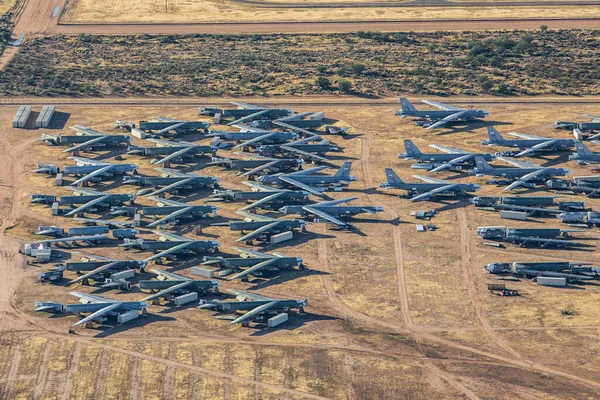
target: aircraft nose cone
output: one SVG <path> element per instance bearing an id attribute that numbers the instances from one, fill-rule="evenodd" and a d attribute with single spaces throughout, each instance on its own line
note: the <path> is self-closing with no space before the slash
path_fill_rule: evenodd
<path id="1" fill-rule="evenodd" d="M 287 213 L 288 207 L 286 206 L 279 208 L 279 211 L 285 214 Z"/>
<path id="2" fill-rule="evenodd" d="M 482 186 L 480 185 L 474 185 L 475 191 L 478 191 L 482 189 Z"/>

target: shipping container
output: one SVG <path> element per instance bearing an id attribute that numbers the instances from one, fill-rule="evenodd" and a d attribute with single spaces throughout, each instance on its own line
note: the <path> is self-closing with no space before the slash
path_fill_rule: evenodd
<path id="1" fill-rule="evenodd" d="M 283 242 L 289 240 L 293 239 L 293 235 L 292 231 L 285 231 L 287 232 L 280 233 L 271 237 L 271 244 L 275 244 Z"/>
<path id="2" fill-rule="evenodd" d="M 565 287 L 567 282 L 565 277 L 552 277 L 538 276 L 536 280 L 539 286 L 540 285 L 544 286 L 561 287 Z"/>
<path id="3" fill-rule="evenodd" d="M 277 315 L 268 319 L 268 327 L 272 328 L 277 326 L 283 323 L 288 321 L 288 317 L 289 317 L 288 313 L 281 313 Z"/>
<path id="4" fill-rule="evenodd" d="M 117 316 L 117 322 L 120 324 L 127 322 L 139 317 L 139 314 L 138 310 L 132 310 L 121 314 Z"/>
<path id="5" fill-rule="evenodd" d="M 192 275 L 196 275 L 208 278 L 213 278 L 215 275 L 215 271 L 214 271 L 210 269 L 198 267 L 191 267 L 190 271 Z"/>
<path id="6" fill-rule="evenodd" d="M 500 217 L 504 219 L 518 220 L 525 221 L 526 221 L 528 217 L 528 213 L 526 212 L 513 211 L 505 210 L 501 210 L 500 213 Z"/>
<path id="7" fill-rule="evenodd" d="M 198 300 L 198 296 L 199 297 L 197 292 L 192 292 L 187 294 L 179 296 L 174 298 L 174 304 L 177 305 L 181 305 L 189 303 L 193 301 Z"/>

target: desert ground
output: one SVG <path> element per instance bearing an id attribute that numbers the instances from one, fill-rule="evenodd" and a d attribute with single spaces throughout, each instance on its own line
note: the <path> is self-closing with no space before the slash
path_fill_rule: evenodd
<path id="1" fill-rule="evenodd" d="M 258 326 L 242 328 L 214 318 L 213 313 L 191 307 L 150 306 L 149 315 L 122 326 L 107 325 L 66 333 L 75 318 L 32 313 L 33 301 L 72 302 L 71 290 L 136 300 L 147 295 L 138 292 L 101 291 L 94 287 L 40 284 L 35 276 L 47 266 L 29 265 L 17 251 L 21 243 L 34 240 L 30 232 L 40 225 L 70 226 L 68 218 L 51 216 L 49 207 L 29 205 L 30 193 L 69 193 L 46 176 L 30 173 L 37 163 L 71 164 L 60 148 L 37 142 L 41 132 L 66 133 L 69 125 L 82 124 L 107 133 L 117 133 L 115 119 L 139 121 L 161 115 L 197 120 L 198 106 L 186 104 L 167 106 L 149 99 L 146 104 L 59 104 L 56 124 L 49 130 L 8 128 L 17 107 L 9 105 L 0 106 L 1 253 L 0 310 L 0 392 L 4 398 L 122 398 L 358 398 L 592 398 L 600 396 L 596 338 L 600 330 L 599 287 L 595 283 L 561 288 L 542 287 L 524 278 L 507 286 L 521 291 L 522 297 L 506 298 L 490 295 L 486 283 L 497 281 L 483 269 L 483 264 L 500 261 L 566 260 L 598 263 L 597 251 L 523 249 L 509 244 L 504 250 L 484 246 L 474 230 L 481 225 L 560 227 L 554 219 L 544 218 L 532 222 L 502 221 L 497 214 L 478 210 L 454 198 L 415 204 L 399 196 L 400 192 L 377 189 L 387 167 L 393 167 L 404 180 L 413 180 L 409 162 L 397 159 L 404 139 L 412 139 L 423 151 L 432 143 L 480 151 L 486 125 L 494 124 L 502 134 L 511 131 L 565 138 L 570 133 L 552 129 L 554 119 L 580 120 L 583 112 L 595 113 L 592 106 L 574 98 L 529 103 L 524 98 L 509 104 L 483 98 L 475 104 L 493 112 L 485 123 L 430 133 L 392 114 L 399 107 L 388 102 L 350 101 L 311 98 L 285 105 L 298 111 L 323 111 L 336 125 L 351 127 L 349 136 L 330 139 L 345 149 L 333 162 L 353 161 L 352 173 L 359 180 L 334 197 L 358 196 L 357 204 L 384 206 L 385 213 L 356 219 L 356 232 L 329 230 L 322 224 L 309 224 L 307 233 L 297 233 L 293 241 L 261 248 L 303 258 L 308 270 L 284 272 L 270 280 L 256 279 L 246 283 L 222 281 L 222 288 L 252 289 L 264 295 L 309 299 L 306 314 L 292 314 L 289 324 L 273 330 Z M 204 227 L 198 237 L 221 241 L 223 253 L 234 254 L 232 242 L 238 237 L 224 228 L 207 226 L 212 222 L 234 218 L 239 204 L 219 203 L 219 219 L 201 220 L 174 230 L 192 237 L 194 223 Z M 244 188 L 233 172 L 206 166 L 202 159 L 190 170 L 219 177 L 223 188 Z M 440 213 L 431 221 L 440 228 L 436 232 L 417 233 L 411 210 L 436 208 Z M 145 254 L 106 247 L 77 249 L 103 255 L 134 258 Z M 187 258 L 158 267 L 186 275 L 198 258 Z M 124 155 L 125 162 L 138 163 L 141 174 L 153 174 L 148 159 Z M 567 159 L 563 153 L 529 160 L 550 166 Z M 485 179 L 443 172 L 435 177 L 485 183 Z M 103 190 L 134 192 L 137 188 L 106 183 L 96 187 Z M 202 191 L 183 199 L 201 205 L 210 191 Z M 576 234 L 595 246 L 598 229 Z M 573 175 L 590 175 L 590 169 L 568 162 Z M 486 185 L 479 195 L 500 195 L 502 188 Z M 569 195 L 568 200 L 585 200 L 593 209 L 600 209 L 600 201 Z M 224 105 L 222 100 L 198 99 L 197 105 Z M 90 158 L 107 159 L 121 152 L 87 154 Z M 515 193 L 545 195 L 544 190 L 523 190 Z M 207 142 L 200 134 L 190 138 Z M 141 197 L 137 203 L 150 204 Z"/>

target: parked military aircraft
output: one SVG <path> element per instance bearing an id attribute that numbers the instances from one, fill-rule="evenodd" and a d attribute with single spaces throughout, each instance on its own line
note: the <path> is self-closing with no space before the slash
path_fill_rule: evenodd
<path id="1" fill-rule="evenodd" d="M 329 152 L 341 152 L 342 150 L 336 146 L 331 144 L 329 140 L 324 140 L 317 135 L 279 145 L 265 145 L 258 147 L 258 153 L 266 156 L 279 155 L 285 157 L 298 157 L 305 159 L 316 161 L 327 161 L 327 158 L 323 157 L 323 155 Z"/>
<path id="2" fill-rule="evenodd" d="M 159 226 L 163 224 L 169 224 L 178 225 L 179 219 L 183 218 L 192 219 L 203 218 L 211 214 L 215 216 L 217 215 L 218 207 L 210 205 L 192 205 L 172 200 L 151 196 L 148 197 L 157 203 L 157 207 L 142 207 L 141 214 L 145 216 L 156 216 L 158 215 L 165 216 L 146 225 L 146 227 L 151 228 Z"/>
<path id="3" fill-rule="evenodd" d="M 510 273 L 523 276 L 536 278 L 541 276 L 556 277 L 565 277 L 569 282 L 590 280 L 598 278 L 598 269 L 590 265 L 581 263 L 567 262 L 557 261 L 559 262 L 524 262 L 502 263 L 491 263 L 484 266 L 487 271 L 493 274 L 499 274 Z"/>
<path id="4" fill-rule="evenodd" d="M 235 141 L 239 143 L 234 148 L 243 148 L 265 144 L 279 144 L 298 139 L 299 135 L 293 132 L 275 131 L 269 131 L 259 130 L 248 127 L 243 127 L 243 130 L 238 132 L 224 131 L 214 131 L 208 134 L 209 137 L 217 137 L 223 140 Z"/>
<path id="5" fill-rule="evenodd" d="M 286 231 L 291 231 L 295 229 L 300 229 L 304 230 L 306 223 L 304 220 L 292 219 L 286 220 L 273 218 L 261 215 L 254 214 L 243 211 L 237 211 L 236 213 L 244 217 L 247 221 L 233 221 L 211 224 L 211 226 L 228 226 L 233 231 L 241 231 L 242 235 L 246 231 L 253 231 L 234 241 L 237 242 L 250 242 L 255 239 L 263 241 L 268 239 L 273 235 Z"/>
<path id="6" fill-rule="evenodd" d="M 246 313 L 230 322 L 230 324 L 243 323 L 247 323 L 251 321 L 263 321 L 266 315 L 274 315 L 294 309 L 298 309 L 302 313 L 307 305 L 307 300 L 282 300 L 234 289 L 228 289 L 227 291 L 243 301 L 227 301 L 211 300 L 203 303 L 197 308 L 204 309 L 210 309 L 223 312 L 247 311 Z"/>
<path id="7" fill-rule="evenodd" d="M 80 177 L 70 185 L 74 186 L 89 181 L 96 181 L 103 177 L 111 177 L 118 174 L 124 174 L 128 172 L 133 172 L 134 174 L 137 172 L 138 166 L 134 164 L 115 164 L 79 157 L 68 157 L 76 162 L 76 166 L 65 166 L 63 173 L 69 175 L 74 175 Z"/>
<path id="8" fill-rule="evenodd" d="M 432 164 L 432 168 L 429 172 L 437 172 L 448 169 L 451 170 L 462 170 L 464 165 L 471 166 L 475 164 L 475 156 L 483 157 L 487 161 L 491 161 L 496 157 L 491 154 L 486 154 L 472 153 L 458 149 L 450 148 L 433 144 L 429 146 L 445 153 L 422 153 L 414 143 L 410 140 L 404 140 L 404 143 L 406 152 L 399 154 L 398 158 L 409 160 L 415 160 L 420 163 L 428 163 Z"/>
<path id="9" fill-rule="evenodd" d="M 326 190 L 331 185 L 337 187 L 357 180 L 355 176 L 350 176 L 352 162 L 346 162 L 338 170 L 335 174 L 330 176 L 320 175 L 315 175 L 315 173 L 327 168 L 327 166 L 322 166 L 310 169 L 287 174 L 278 174 L 258 177 L 257 181 L 265 185 L 276 185 L 280 187 L 297 187 L 310 193 L 320 197 L 327 197 L 322 192 Z"/>
<path id="10" fill-rule="evenodd" d="M 76 125 L 70 128 L 77 132 L 77 135 L 50 135 L 43 133 L 40 140 L 46 141 L 54 145 L 64 144 L 73 145 L 73 146 L 63 151 L 67 153 L 82 150 L 89 151 L 98 148 L 110 146 L 116 146 L 127 145 L 131 142 L 131 137 L 127 135 L 110 135 L 102 133 L 81 125 Z"/>
<path id="11" fill-rule="evenodd" d="M 298 257 L 288 257 L 278 252 L 270 254 L 242 248 L 234 248 L 240 252 L 240 257 L 234 258 L 215 257 L 205 256 L 202 264 L 209 266 L 217 265 L 221 268 L 234 270 L 238 270 L 245 268 L 240 272 L 228 278 L 230 280 L 242 278 L 246 278 L 248 275 L 261 276 L 263 271 L 269 271 L 285 269 L 291 269 L 297 267 L 302 270 L 304 267 L 302 258 Z"/>
<path id="12" fill-rule="evenodd" d="M 353 225 L 341 219 L 345 217 L 357 215 L 363 213 L 369 213 L 374 215 L 378 212 L 382 212 L 384 208 L 377 206 L 358 206 L 340 205 L 345 203 L 349 203 L 358 199 L 355 197 L 322 202 L 316 204 L 291 206 L 287 205 L 278 210 L 286 215 L 290 215 L 294 214 L 299 215 L 303 218 L 311 216 L 315 216 L 315 222 L 320 222 L 319 219 L 337 226 L 342 229 L 346 229 L 353 228 Z"/>
<path id="13" fill-rule="evenodd" d="M 565 230 L 550 228 L 508 228 L 501 226 L 490 226 L 488 227 L 481 227 L 477 228 L 477 234 L 483 238 L 489 240 L 509 242 L 517 244 L 521 247 L 563 248 L 572 247 L 587 247 L 587 245 L 582 243 L 569 240 L 555 239 L 558 236 L 569 237 L 571 232 L 581 232 L 578 230 Z"/>
<path id="14" fill-rule="evenodd" d="M 41 240 L 35 242 L 35 244 L 49 245 L 56 244 L 70 243 L 74 245 L 80 243 L 84 243 L 90 246 L 95 245 L 107 239 L 107 234 L 96 234 L 94 235 L 87 235 L 64 237 Z"/>
<path id="15" fill-rule="evenodd" d="M 465 109 L 430 100 L 423 100 L 422 102 L 440 109 L 440 110 L 421 111 L 416 109 L 407 98 L 400 98 L 401 110 L 395 112 L 395 114 L 403 118 L 410 117 L 415 117 L 419 125 L 424 126 L 429 130 L 438 128 L 448 123 L 456 121 L 462 121 L 467 122 L 486 117 L 492 114 L 487 110 Z"/>
<path id="16" fill-rule="evenodd" d="M 579 141 L 575 141 L 575 146 L 576 152 L 569 156 L 569 160 L 577 160 L 578 164 L 582 165 L 589 164 L 596 164 L 600 163 L 600 153 L 592 152 L 583 142 Z"/>
<path id="17" fill-rule="evenodd" d="M 207 240 L 195 240 L 162 231 L 152 231 L 162 239 L 157 241 L 153 240 L 137 239 L 132 240 L 126 239 L 124 244 L 120 244 L 119 247 L 134 248 L 144 251 L 154 251 L 155 254 L 143 260 L 145 263 L 165 257 L 183 253 L 205 253 L 210 251 L 217 252 L 220 245 L 219 242 Z"/>
<path id="18" fill-rule="evenodd" d="M 84 188 L 72 187 L 71 190 L 77 195 L 69 196 L 62 196 L 58 199 L 59 205 L 66 205 L 81 204 L 80 206 L 63 214 L 66 216 L 76 215 L 81 214 L 92 208 L 119 206 L 127 202 L 133 204 L 137 196 L 130 194 L 117 194 L 102 192 Z"/>
<path id="19" fill-rule="evenodd" d="M 200 115 L 210 115 L 215 117 L 215 123 L 220 123 L 222 119 L 227 119 L 231 118 L 235 119 L 227 124 L 229 125 L 238 124 L 259 119 L 263 120 L 266 119 L 277 119 L 289 116 L 293 114 L 293 111 L 288 109 L 274 108 L 270 108 L 239 102 L 230 102 L 239 108 L 233 109 L 224 109 L 205 107 L 200 107 Z"/>
<path id="20" fill-rule="evenodd" d="M 395 189 L 406 190 L 409 196 L 415 196 L 410 199 L 414 202 L 425 200 L 429 200 L 435 195 L 468 195 L 481 189 L 480 185 L 464 183 L 454 183 L 442 180 L 414 175 L 418 179 L 422 180 L 427 183 L 404 183 L 401 179 L 390 167 L 385 169 L 387 181 L 380 184 L 380 187 L 384 189 Z"/>
<path id="21" fill-rule="evenodd" d="M 146 289 L 157 292 L 146 297 L 141 301 L 151 301 L 160 298 L 164 298 L 171 299 L 175 296 L 185 294 L 192 292 L 197 292 L 203 294 L 210 292 L 218 292 L 219 282 L 212 280 L 197 280 L 188 278 L 178 274 L 156 269 L 150 270 L 158 276 L 158 280 L 140 280 L 139 285 L 140 289 Z"/>
<path id="22" fill-rule="evenodd" d="M 588 198 L 595 198 L 600 196 L 600 180 L 591 180 L 583 179 L 579 178 L 579 179 L 568 180 L 554 179 L 549 180 L 545 183 L 550 189 L 559 190 L 568 190 L 576 194 L 581 193 L 585 194 Z"/>
<path id="23" fill-rule="evenodd" d="M 484 176 L 486 175 L 503 177 L 514 181 L 502 191 L 512 190 L 522 186 L 532 186 L 532 182 L 540 181 L 544 182 L 549 178 L 556 176 L 564 176 L 571 171 L 563 168 L 557 168 L 541 167 L 528 162 L 520 162 L 511 158 L 499 157 L 498 159 L 516 166 L 514 168 L 510 167 L 502 168 L 494 168 L 481 158 L 476 157 L 476 167 L 468 172 L 477 176 Z"/>
<path id="24" fill-rule="evenodd" d="M 262 185 L 249 181 L 244 181 L 243 183 L 251 187 L 252 191 L 247 192 L 230 190 L 215 190 L 215 194 L 211 195 L 208 201 L 243 201 L 256 200 L 256 201 L 244 207 L 239 211 L 246 211 L 254 208 L 277 209 L 284 204 L 288 204 L 307 203 L 309 198 L 309 193 L 304 191 L 295 191 L 275 188 Z"/>
<path id="25" fill-rule="evenodd" d="M 207 165 L 218 165 L 230 169 L 235 169 L 243 171 L 238 175 L 244 177 L 246 176 L 261 175 L 267 172 L 273 172 L 288 171 L 296 169 L 300 169 L 304 162 L 299 159 L 281 159 L 271 158 L 255 155 L 253 155 L 244 159 L 215 158 Z"/>
<path id="26" fill-rule="evenodd" d="M 512 132 L 508 134 L 522 139 L 506 139 L 493 127 L 489 127 L 487 128 L 489 139 L 481 142 L 482 145 L 512 147 L 517 148 L 522 151 L 516 154 L 515 157 L 520 157 L 540 151 L 550 151 L 554 152 L 560 150 L 571 148 L 575 145 L 575 139 L 555 139 L 517 133 Z"/>
<path id="27" fill-rule="evenodd" d="M 155 139 L 147 139 L 155 143 L 156 147 L 133 146 L 129 146 L 126 154 L 133 155 L 150 156 L 154 157 L 159 156 L 166 156 L 160 159 L 152 159 L 151 164 L 157 165 L 167 164 L 171 162 L 177 162 L 182 163 L 198 155 L 210 154 L 214 156 L 219 148 L 211 145 L 199 145 L 191 142 L 181 141 L 175 141 Z"/>
<path id="28" fill-rule="evenodd" d="M 80 222 L 85 225 L 90 226 L 107 226 L 111 229 L 118 228 L 132 228 L 135 226 L 135 222 L 131 221 L 109 220 L 76 217 L 72 220 Z"/>
<path id="29" fill-rule="evenodd" d="M 206 133 L 211 124 L 204 121 L 189 121 L 177 120 L 167 117 L 157 117 L 150 121 L 139 121 L 139 130 L 146 132 L 152 132 L 153 135 L 158 136 L 164 136 L 169 134 L 169 132 L 173 131 L 177 134 L 191 133 L 201 129 Z"/>
<path id="30" fill-rule="evenodd" d="M 161 177 L 147 176 L 130 176 L 124 177 L 123 184 L 132 184 L 144 186 L 162 187 L 147 194 L 154 196 L 165 192 L 172 193 L 177 193 L 181 190 L 194 190 L 205 187 L 215 187 L 219 182 L 218 178 L 207 176 L 202 176 L 192 173 L 185 173 L 173 169 L 163 168 L 155 168 L 161 173 Z"/>
<path id="31" fill-rule="evenodd" d="M 323 125 L 324 114 L 321 112 L 316 113 L 310 112 L 305 113 L 295 114 L 289 116 L 276 119 L 260 119 L 250 122 L 250 126 L 260 129 L 282 128 L 290 130 L 302 135 L 311 136 L 314 134 L 306 129 L 317 128 Z"/>
<path id="32" fill-rule="evenodd" d="M 102 256 L 84 253 L 79 261 L 66 261 L 64 264 L 67 270 L 79 273 L 85 272 L 68 283 L 72 284 L 91 279 L 98 282 L 104 282 L 106 285 L 102 287 L 120 287 L 130 291 L 131 283 L 125 280 L 117 279 L 110 279 L 112 274 L 117 274 L 124 271 L 139 269 L 140 273 L 144 273 L 147 263 L 140 260 L 120 260 Z"/>

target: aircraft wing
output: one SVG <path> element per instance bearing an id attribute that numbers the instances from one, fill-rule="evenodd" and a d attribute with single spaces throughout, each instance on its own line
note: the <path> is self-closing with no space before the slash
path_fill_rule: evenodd
<path id="1" fill-rule="evenodd" d="M 298 154 L 302 155 L 306 157 L 321 161 L 328 161 L 328 159 L 324 157 L 295 148 L 290 146 L 284 145 L 280 145 L 280 148 Z"/>
<path id="2" fill-rule="evenodd" d="M 104 296 L 97 296 L 80 292 L 79 292 L 74 291 L 69 293 L 69 294 L 79 298 L 80 300 L 84 300 L 89 303 L 112 303 L 117 302 L 117 301 L 103 297 Z"/>
<path id="3" fill-rule="evenodd" d="M 167 192 L 178 187 L 183 186 L 193 181 L 195 177 L 190 177 L 173 183 L 157 190 L 149 194 L 151 196 L 155 196 L 162 193 Z"/>
<path id="4" fill-rule="evenodd" d="M 435 144 L 430 144 L 429 146 L 436 149 L 446 153 L 453 154 L 472 154 L 468 152 L 461 149 L 456 148 L 452 148 Z"/>
<path id="5" fill-rule="evenodd" d="M 250 210 L 254 208 L 256 208 L 260 206 L 276 199 L 282 196 L 284 192 L 279 192 L 268 196 L 255 202 L 248 205 L 239 210 L 240 211 L 245 211 Z"/>
<path id="6" fill-rule="evenodd" d="M 88 181 L 93 178 L 108 172 L 113 169 L 114 165 L 107 165 L 103 167 L 94 171 L 79 179 L 72 183 L 70 184 L 74 186 L 75 186 L 79 184 L 80 183 Z"/>
<path id="7" fill-rule="evenodd" d="M 348 226 L 348 223 L 346 223 L 337 218 L 314 207 L 306 206 L 303 209 L 328 221 L 336 225 L 341 226 Z"/>
<path id="8" fill-rule="evenodd" d="M 238 175 L 238 176 L 243 177 L 255 174 L 265 169 L 273 166 L 277 164 L 281 160 L 275 160 L 266 163 L 262 165 L 244 173 Z"/>
<path id="9" fill-rule="evenodd" d="M 156 259 L 159 259 L 170 254 L 175 253 L 188 247 L 194 242 L 191 241 L 189 242 L 183 243 L 166 250 L 165 250 L 150 257 L 144 260 L 143 261 L 147 263 Z"/>
<path id="10" fill-rule="evenodd" d="M 534 178 L 544 173 L 547 169 L 548 168 L 540 168 L 540 169 L 530 173 L 523 176 L 517 180 L 516 180 L 503 190 L 503 191 L 507 191 L 512 190 L 521 186 L 525 183 Z"/>
<path id="11" fill-rule="evenodd" d="M 291 178 L 288 176 L 281 176 L 279 179 L 291 185 L 296 186 L 310 193 L 320 197 L 328 197 L 325 195 L 321 192 L 303 183 Z"/>
<path id="12" fill-rule="evenodd" d="M 182 126 L 186 124 L 186 122 L 177 122 L 172 125 L 165 128 L 154 133 L 156 135 L 163 135 L 167 133 L 171 130 L 173 130 L 177 129 Z"/>
<path id="13" fill-rule="evenodd" d="M 90 135 L 105 135 L 105 134 L 90 128 L 86 126 L 81 125 L 76 125 L 69 127 L 76 132 L 81 134 L 85 136 L 85 135 L 89 136 Z"/>
<path id="14" fill-rule="evenodd" d="M 111 194 L 106 194 L 106 195 L 99 197 L 88 202 L 65 214 L 65 216 L 68 216 L 77 214 L 84 210 L 104 201 L 111 196 L 109 195 Z"/>
<path id="15" fill-rule="evenodd" d="M 439 166 L 431 170 L 430 172 L 438 172 L 449 168 L 454 165 L 459 164 L 468 160 L 474 157 L 476 155 L 472 154 L 466 154 L 462 156 L 461 156 L 442 164 Z"/>
<path id="16" fill-rule="evenodd" d="M 162 174 L 166 175 L 170 177 L 188 177 L 191 175 L 174 169 L 168 168 L 155 167 L 154 169 Z"/>
<path id="17" fill-rule="evenodd" d="M 250 109 L 261 110 L 265 110 L 265 107 L 262 107 L 255 105 L 247 103 L 234 101 L 231 101 L 230 103 L 237 106 L 242 109 Z"/>
<path id="18" fill-rule="evenodd" d="M 103 165 L 109 165 L 111 164 L 101 161 L 87 158 L 83 157 L 71 156 L 73 157 L 67 157 L 70 159 L 81 165 L 92 165 L 96 166 Z"/>
<path id="19" fill-rule="evenodd" d="M 261 227 L 250 233 L 234 241 L 235 242 L 241 242 L 249 240 L 260 235 L 261 233 L 266 232 L 276 227 L 281 224 L 282 221 L 278 220 L 271 223 Z"/>
<path id="20" fill-rule="evenodd" d="M 258 191 L 266 192 L 277 191 L 285 191 L 280 189 L 267 186 L 251 181 L 242 181 L 241 183 L 252 188 L 257 190 Z"/>
<path id="21" fill-rule="evenodd" d="M 110 304 L 106 307 L 99 310 L 91 314 L 87 317 L 86 317 L 72 325 L 76 326 L 84 324 L 88 322 L 92 321 L 97 318 L 108 313 L 108 312 L 112 311 L 117 308 L 121 305 L 119 301 L 114 303 Z"/>
<path id="22" fill-rule="evenodd" d="M 241 278 L 247 275 L 252 274 L 257 271 L 268 266 L 273 264 L 277 262 L 277 258 L 274 258 L 267 260 L 257 264 L 235 275 L 228 278 L 230 280 Z"/>
<path id="23" fill-rule="evenodd" d="M 264 304 L 255 308 L 236 319 L 230 322 L 230 324 L 235 324 L 240 323 L 257 315 L 262 312 L 266 311 L 276 306 L 279 302 L 278 300 L 274 300 L 274 301 Z"/>
<path id="24" fill-rule="evenodd" d="M 259 142 L 268 138 L 275 135 L 275 132 L 271 132 L 254 138 L 242 143 L 235 146 L 234 145 L 234 149 L 237 148 L 246 147 L 252 144 Z"/>
<path id="25" fill-rule="evenodd" d="M 257 301 L 274 301 L 275 299 L 257 294 L 258 293 L 253 293 L 237 289 L 227 289 L 227 293 L 228 292 L 246 300 Z"/>
<path id="26" fill-rule="evenodd" d="M 70 281 L 69 284 L 73 284 L 81 281 L 94 275 L 114 267 L 119 264 L 120 261 L 116 261 L 104 265 L 97 268 L 93 270 Z"/>
<path id="27" fill-rule="evenodd" d="M 167 240 L 174 241 L 194 241 L 190 239 L 182 236 L 167 232 L 159 230 L 154 230 L 152 232 Z"/>
<path id="28" fill-rule="evenodd" d="M 249 120 L 251 120 L 265 114 L 270 111 L 268 110 L 270 109 L 259 109 L 259 111 L 231 122 L 226 125 L 232 126 L 231 125 L 243 123 Z"/>
<path id="29" fill-rule="evenodd" d="M 158 164 L 163 164 L 182 155 L 190 152 L 194 150 L 194 146 L 188 146 L 174 152 L 159 160 L 151 162 L 151 164 L 157 165 Z"/>
<path id="30" fill-rule="evenodd" d="M 444 125 L 449 122 L 456 120 L 467 114 L 470 111 L 466 110 L 462 110 L 443 118 L 431 125 L 426 128 L 428 130 L 435 129 Z"/>
<path id="31" fill-rule="evenodd" d="M 142 299 L 141 301 L 149 301 L 163 296 L 167 294 L 184 288 L 190 285 L 190 284 L 194 281 L 190 280 L 189 281 L 177 284 L 163 290 L 157 293 L 151 295 Z"/>
<path id="32" fill-rule="evenodd" d="M 238 247 L 233 247 L 236 251 L 240 252 L 241 255 L 245 254 L 252 257 L 259 258 L 267 258 L 272 257 L 271 255 L 257 251 Z"/>
<path id="33" fill-rule="evenodd" d="M 295 126 L 282 121 L 283 120 L 275 120 L 271 122 L 274 125 L 291 130 L 298 133 L 309 136 L 314 136 L 314 133 L 307 130 L 303 128 L 297 127 Z"/>
<path id="34" fill-rule="evenodd" d="M 236 210 L 236 214 L 240 215 L 253 221 L 262 222 L 264 222 L 271 221 L 269 222 L 278 221 L 278 219 L 262 215 L 252 213 L 243 211 L 242 210 L 238 210 L 237 212 Z"/>
<path id="35" fill-rule="evenodd" d="M 585 116 L 592 119 L 592 122 L 600 122 L 600 116 L 598 116 L 590 114 L 582 114 Z"/>
<path id="36" fill-rule="evenodd" d="M 328 166 L 320 166 L 316 167 L 304 170 L 296 171 L 292 173 L 286 174 L 288 176 L 307 175 L 322 171 L 323 170 L 329 168 Z"/>
<path id="37" fill-rule="evenodd" d="M 533 146 L 526 150 L 522 151 L 514 156 L 517 157 L 521 157 L 537 151 L 538 150 L 544 149 L 549 147 L 558 142 L 558 140 L 557 139 L 553 139 Z"/>
<path id="38" fill-rule="evenodd" d="M 164 205 L 185 207 L 189 205 L 189 204 L 181 202 L 171 199 L 163 198 L 155 196 L 148 196 L 148 199 L 155 201 L 157 205 L 163 204 Z"/>
<path id="39" fill-rule="evenodd" d="M 463 109 L 440 102 L 429 100 L 422 100 L 423 103 L 430 105 L 443 110 L 450 111 L 454 110 L 458 111 Z"/>
<path id="40" fill-rule="evenodd" d="M 72 147 L 70 147 L 63 151 L 63 153 L 67 153 L 74 152 L 82 148 L 84 148 L 94 144 L 97 143 L 101 142 L 105 140 L 107 136 L 99 136 L 88 141 L 77 145 Z"/>
<path id="41" fill-rule="evenodd" d="M 448 184 L 448 185 L 434 189 L 430 191 L 411 198 L 411 202 L 417 202 L 431 197 L 436 194 L 444 192 L 452 189 L 458 187 L 458 184 Z"/>
<path id="42" fill-rule="evenodd" d="M 170 214 L 147 225 L 148 228 L 152 228 L 160 225 L 165 222 L 167 222 L 172 219 L 185 214 L 189 212 L 189 211 L 193 209 L 193 206 L 187 206 L 189 207 L 182 208 L 178 210 L 177 210 Z"/>
<path id="43" fill-rule="evenodd" d="M 500 160 L 507 163 L 519 168 L 531 168 L 540 167 L 530 162 L 525 162 L 506 157 L 500 156 L 502 157 L 496 157 Z"/>
<path id="44" fill-rule="evenodd" d="M 315 205 L 316 206 L 333 206 L 345 203 L 349 203 L 353 201 L 359 199 L 356 197 L 350 197 L 341 199 L 334 200 L 321 202 Z"/>
<path id="45" fill-rule="evenodd" d="M 170 272 L 164 270 L 156 269 L 151 269 L 151 272 L 157 275 L 163 276 L 167 278 L 170 280 L 191 281 L 192 280 L 188 278 L 181 275 Z"/>
<path id="46" fill-rule="evenodd" d="M 414 177 L 425 182 L 435 184 L 449 184 L 449 182 L 444 180 L 434 178 L 430 177 L 417 175 L 413 175 L 413 177 Z"/>
<path id="47" fill-rule="evenodd" d="M 533 135 L 525 134 L 514 132 L 508 132 L 507 135 L 512 135 L 510 136 L 518 137 L 523 139 L 534 140 L 550 140 L 550 139 L 546 137 L 542 137 Z"/>

